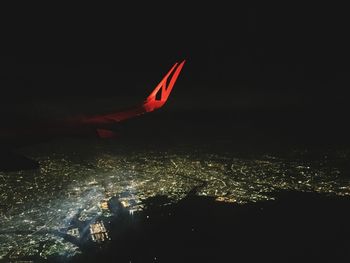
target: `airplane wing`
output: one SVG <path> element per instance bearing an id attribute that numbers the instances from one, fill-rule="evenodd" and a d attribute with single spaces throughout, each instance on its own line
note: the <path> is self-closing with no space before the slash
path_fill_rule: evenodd
<path id="1" fill-rule="evenodd" d="M 84 118 L 83 123 L 90 125 L 103 127 L 109 124 L 117 123 L 140 115 L 149 112 L 151 112 L 162 107 L 166 102 L 180 73 L 184 65 L 185 60 L 180 63 L 175 63 L 173 66 L 156 87 L 151 93 L 141 104 L 124 111 L 102 115 L 92 116 L 93 117 Z M 112 137 L 113 132 L 102 128 L 97 130 L 100 137 Z"/>

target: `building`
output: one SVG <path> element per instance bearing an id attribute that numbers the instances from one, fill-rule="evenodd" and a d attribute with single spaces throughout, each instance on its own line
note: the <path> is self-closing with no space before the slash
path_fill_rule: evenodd
<path id="1" fill-rule="evenodd" d="M 67 232 L 67 234 L 68 234 L 77 238 L 81 238 L 80 237 L 79 229 L 77 228 L 72 228 L 71 230 L 70 228 Z"/>
<path id="2" fill-rule="evenodd" d="M 99 222 L 95 222 L 95 223 L 90 225 L 90 232 L 92 241 L 97 242 L 102 242 L 110 239 L 108 235 L 108 233 L 105 227 L 103 222 L 101 221 Z"/>
<path id="3" fill-rule="evenodd" d="M 107 211 L 105 212 L 109 212 L 108 200 L 107 199 L 103 199 L 100 203 L 100 208 L 103 212 Z"/>

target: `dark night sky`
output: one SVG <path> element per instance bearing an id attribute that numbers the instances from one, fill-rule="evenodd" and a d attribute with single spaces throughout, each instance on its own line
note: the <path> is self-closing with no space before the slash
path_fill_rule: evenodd
<path id="1" fill-rule="evenodd" d="M 348 25 L 346 9 L 334 6 L 298 6 L 236 5 L 228 7 L 217 4 L 192 6 L 182 5 L 173 3 L 158 10 L 151 7 L 82 7 L 77 9 L 65 8 L 61 11 L 48 7 L 46 12 L 19 10 L 6 21 L 2 37 L 3 48 L 1 58 L 1 77 L 2 103 L 9 104 L 26 101 L 42 101 L 61 98 L 63 105 L 65 99 L 72 97 L 82 98 L 127 97 L 144 98 L 175 61 L 187 59 L 186 65 L 173 94 L 174 100 L 170 102 L 172 107 L 214 110 L 224 108 L 229 109 L 297 107 L 324 109 L 340 108 L 342 113 L 347 109 L 349 76 L 348 58 L 349 54 L 347 37 Z"/>

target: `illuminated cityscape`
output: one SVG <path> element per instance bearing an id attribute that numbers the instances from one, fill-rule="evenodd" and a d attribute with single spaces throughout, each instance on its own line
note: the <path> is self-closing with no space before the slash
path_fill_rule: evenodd
<path id="1" fill-rule="evenodd" d="M 109 233 L 109 222 L 121 213 L 128 212 L 130 216 L 145 209 L 145 201 L 153 197 L 164 196 L 172 203 L 176 203 L 190 194 L 212 197 L 218 202 L 225 202 L 238 205 L 274 199 L 273 193 L 285 190 L 301 191 L 343 196 L 350 195 L 350 181 L 342 176 L 341 168 L 328 164 L 326 158 L 323 162 L 301 161 L 296 158 L 285 158 L 269 155 L 247 158 L 239 158 L 225 152 L 211 153 L 201 149 L 190 150 L 179 147 L 164 151 L 157 151 L 149 147 L 142 150 L 129 151 L 125 145 L 108 142 L 72 142 L 68 140 L 24 149 L 25 154 L 40 162 L 40 169 L 14 172 L 0 172 L 0 199 L 1 208 L 0 227 L 0 260 L 8 261 L 38 259 L 47 260 L 53 257 L 69 258 L 82 254 L 85 246 L 101 246 L 113 238 Z M 339 158 L 348 158 L 348 152 L 339 152 Z M 296 152 L 296 156 L 303 153 Z"/>

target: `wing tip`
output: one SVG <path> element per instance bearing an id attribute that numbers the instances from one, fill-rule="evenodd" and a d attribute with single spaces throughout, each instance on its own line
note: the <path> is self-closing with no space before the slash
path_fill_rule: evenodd
<path id="1" fill-rule="evenodd" d="M 166 103 L 176 81 L 186 61 L 185 59 L 180 62 L 180 63 L 176 62 L 152 92 L 147 98 L 145 101 L 144 106 L 147 112 L 152 111 L 161 107 Z M 159 95 L 157 99 L 157 93 L 161 92 L 160 97 Z M 168 78 L 171 76 L 170 80 L 169 82 L 168 82 Z M 167 82 L 170 83 L 167 86 Z"/>

